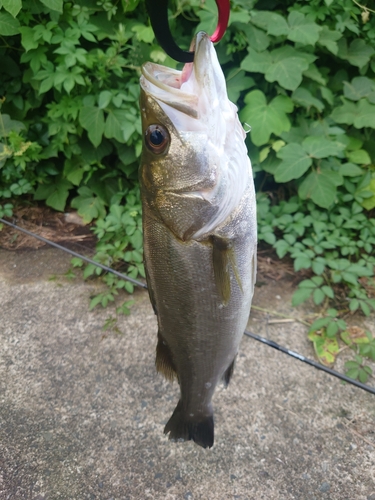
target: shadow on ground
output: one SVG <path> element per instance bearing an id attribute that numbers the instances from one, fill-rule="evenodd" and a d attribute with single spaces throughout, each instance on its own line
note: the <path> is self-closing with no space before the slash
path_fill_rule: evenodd
<path id="1" fill-rule="evenodd" d="M 256 499 L 290 499 L 375 500 L 375 401 L 374 397 L 252 340 L 244 337 L 233 379 L 227 391 L 220 387 L 215 396 L 216 440 L 213 450 L 204 450 L 191 443 L 170 443 L 163 434 L 163 428 L 178 400 L 178 387 L 165 382 L 154 370 L 156 322 L 146 292 L 137 292 L 130 316 L 118 318 L 118 331 L 103 332 L 103 325 L 111 314 L 110 310 L 88 311 L 88 300 L 100 285 L 62 279 L 47 281 L 51 275 L 62 274 L 69 268 L 69 258 L 54 250 L 15 253 L 0 250 L 0 402 L 0 500 L 135 499 Z M 264 334 L 311 357 L 313 353 L 306 338 L 305 327 L 297 322 L 268 324 L 260 314 L 254 314 L 249 326 L 255 333 Z M 296 316 L 299 312 L 290 310 L 290 287 L 269 281 L 257 291 L 255 304 Z"/>

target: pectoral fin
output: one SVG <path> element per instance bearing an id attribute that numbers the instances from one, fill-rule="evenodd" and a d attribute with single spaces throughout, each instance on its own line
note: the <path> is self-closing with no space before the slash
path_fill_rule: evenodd
<path id="1" fill-rule="evenodd" d="M 233 244 L 231 241 L 224 238 L 213 235 L 211 239 L 213 250 L 213 266 L 216 285 L 224 305 L 227 305 L 230 299 L 231 293 L 230 268 L 232 268 L 234 276 L 241 291 L 243 291 L 241 281 L 238 270 Z"/>

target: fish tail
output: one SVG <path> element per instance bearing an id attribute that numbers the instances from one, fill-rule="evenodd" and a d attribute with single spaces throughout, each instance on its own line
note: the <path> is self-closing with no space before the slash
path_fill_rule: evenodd
<path id="1" fill-rule="evenodd" d="M 172 415 L 165 427 L 164 431 L 165 435 L 169 433 L 169 439 L 173 441 L 184 441 L 193 440 L 195 443 L 204 448 L 211 448 L 214 443 L 214 426 L 213 413 L 207 416 L 202 416 L 200 420 L 195 416 L 193 417 L 189 416 L 183 408 L 181 401 L 180 400 Z"/>

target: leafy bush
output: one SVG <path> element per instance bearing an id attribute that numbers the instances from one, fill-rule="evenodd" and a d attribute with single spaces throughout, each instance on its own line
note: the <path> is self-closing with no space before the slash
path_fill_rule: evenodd
<path id="1" fill-rule="evenodd" d="M 3 8 L 0 12 L 0 34 L 5 42 L 0 52 L 0 58 L 5 74 L 0 83 L 0 94 L 3 98 L 0 119 L 0 197 L 7 199 L 28 195 L 57 210 L 63 211 L 67 205 L 76 208 L 86 223 L 96 220 L 95 232 L 100 237 L 96 257 L 102 262 L 126 261 L 129 265 L 128 272 L 133 276 L 143 273 L 139 227 L 135 235 L 128 235 L 127 218 L 122 213 L 122 222 L 116 225 L 116 238 L 113 232 L 113 218 L 125 210 L 128 215 L 133 212 L 139 214 L 139 197 L 134 191 L 137 181 L 138 158 L 141 150 L 141 131 L 138 105 L 140 64 L 147 59 L 163 57 L 161 50 L 150 43 L 154 38 L 151 28 L 146 26 L 146 14 L 144 8 L 137 8 L 138 0 L 124 0 L 120 6 L 111 3 L 90 0 L 74 3 L 59 0 L 22 1 L 3 2 Z M 130 285 L 116 280 L 115 287 L 125 287 L 130 291 Z M 88 277 L 93 271 L 89 265 L 84 274 Z M 134 247 L 124 255 L 122 251 L 129 245 Z M 5 207 L 9 216 L 9 203 Z"/>
<path id="2" fill-rule="evenodd" d="M 375 219 L 375 18 L 371 9 L 353 0 L 286 0 L 232 0 L 229 28 L 217 51 L 226 75 L 229 97 L 239 105 L 241 120 L 249 126 L 248 145 L 256 177 L 258 199 L 259 239 L 273 246 L 280 258 L 288 254 L 293 259 L 295 270 L 310 269 L 311 277 L 301 283 L 292 300 L 296 305 L 311 297 L 316 305 L 333 305 L 310 334 L 333 340 L 345 329 L 342 313 L 359 310 L 368 315 L 375 304 L 370 292 L 374 273 Z M 142 0 L 81 0 L 77 2 L 58 0 L 3 0 L 0 12 L 0 32 L 3 42 L 0 54 L 3 76 L 0 82 L 1 109 L 0 122 L 0 197 L 6 200 L 29 196 L 61 211 L 68 205 L 77 209 L 87 223 L 93 221 L 99 241 L 96 258 L 106 263 L 125 262 L 132 276 L 142 275 L 139 196 L 137 192 L 137 164 L 141 149 L 141 132 L 138 105 L 140 65 L 149 60 L 176 67 L 176 63 L 164 54 L 155 41 Z M 212 33 L 216 25 L 215 0 L 176 0 L 171 6 L 170 24 L 179 46 L 187 48 L 195 31 L 200 29 Z M 120 285 L 115 279 L 110 285 L 110 295 Z M 12 207 L 9 201 L 0 210 L 8 214 Z M 89 265 L 85 272 L 86 277 L 95 272 Z M 111 300 L 102 298 L 96 301 L 103 304 Z"/>

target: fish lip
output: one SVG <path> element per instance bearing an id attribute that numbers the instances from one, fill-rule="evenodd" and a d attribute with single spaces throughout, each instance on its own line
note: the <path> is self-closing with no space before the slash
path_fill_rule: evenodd
<path id="1" fill-rule="evenodd" d="M 147 82 L 151 83 L 161 90 L 177 95 L 183 99 L 186 95 L 191 97 L 191 93 L 181 91 L 181 85 L 189 79 L 193 72 L 193 68 L 199 74 L 199 67 L 204 68 L 208 66 L 210 59 L 210 50 L 212 43 L 208 35 L 204 32 L 200 30 L 192 40 L 190 48 L 195 54 L 193 63 L 186 63 L 181 71 L 155 63 L 149 62 L 144 63 L 141 68 L 142 77 L 141 82 L 142 87 L 146 90 Z M 165 77 L 159 80 L 156 75 L 159 74 Z M 168 84 L 169 81 L 174 84 Z"/>

